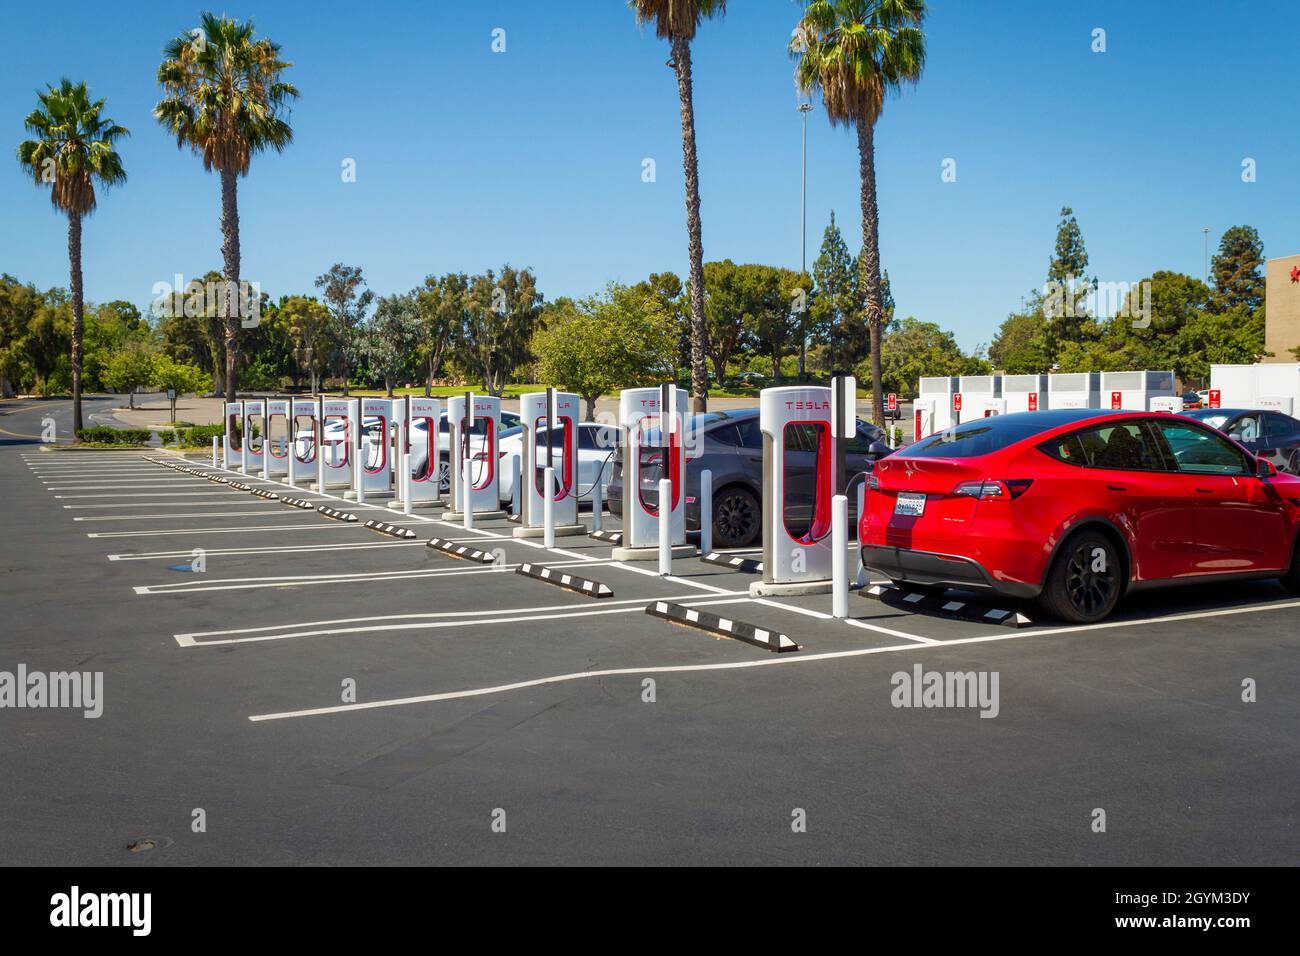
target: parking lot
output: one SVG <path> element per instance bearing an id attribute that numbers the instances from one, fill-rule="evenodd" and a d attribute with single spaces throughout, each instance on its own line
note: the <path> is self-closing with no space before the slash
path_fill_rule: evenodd
<path id="1" fill-rule="evenodd" d="M 0 853 L 8 863 L 171 864 L 212 863 L 680 863 L 1287 864 L 1297 860 L 1299 602 L 1271 582 L 1138 595 L 1103 625 L 1009 627 L 852 595 L 849 620 L 832 620 L 830 596 L 750 598 L 751 575 L 684 558 L 663 578 L 651 564 L 612 561 L 608 542 L 566 536 L 549 552 L 535 539 L 514 539 L 505 520 L 479 520 L 471 532 L 431 510 L 410 514 L 259 480 L 165 452 L 43 451 L 39 419 L 67 406 L 35 403 L 2 418 L 4 669 L 103 671 L 104 713 L 93 721 L 67 710 L 9 710 L 1 746 L 7 771 Z M 916 670 L 997 674 L 997 708 L 894 706 L 895 675 Z M 787 635 L 800 649 L 780 654 L 645 613 L 663 600 Z M 515 572 L 529 562 L 607 585 L 614 595 L 599 600 Z M 357 515 L 350 524 L 210 480 L 224 477 Z M 425 546 L 432 536 L 492 554 L 492 565 L 459 559 Z M 372 518 L 416 532 L 406 540 L 363 527 Z"/>

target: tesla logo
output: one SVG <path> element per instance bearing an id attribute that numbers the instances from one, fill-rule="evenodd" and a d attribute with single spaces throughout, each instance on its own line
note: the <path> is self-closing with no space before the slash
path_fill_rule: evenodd
<path id="1" fill-rule="evenodd" d="M 787 409 L 798 410 L 821 410 L 828 409 L 831 403 L 827 401 L 788 401 L 785 404 Z"/>
<path id="2" fill-rule="evenodd" d="M 1292 283 L 1300 283 L 1300 266 L 1293 266 L 1289 273 L 1290 279 Z"/>
<path id="3" fill-rule="evenodd" d="M 657 400 L 643 399 L 640 403 L 643 408 L 648 408 L 657 409 L 659 406 L 659 401 Z"/>
<path id="4" fill-rule="evenodd" d="M 1208 396 L 1208 406 L 1211 408 L 1217 408 L 1221 407 L 1221 390 L 1211 389 Z"/>
<path id="5" fill-rule="evenodd" d="M 962 411 L 962 397 L 961 393 L 954 393 L 953 398 L 953 411 Z"/>
<path id="6" fill-rule="evenodd" d="M 1033 392 L 1028 393 L 1028 411 L 1038 411 L 1038 394 Z"/>
<path id="7" fill-rule="evenodd" d="M 893 411 L 897 409 L 897 393 L 889 393 L 887 400 L 887 406 L 888 410 Z"/>
<path id="8" fill-rule="evenodd" d="M 1116 391 L 1111 392 L 1111 406 L 1112 410 L 1118 410 L 1122 408 L 1123 400 L 1122 392 Z"/>

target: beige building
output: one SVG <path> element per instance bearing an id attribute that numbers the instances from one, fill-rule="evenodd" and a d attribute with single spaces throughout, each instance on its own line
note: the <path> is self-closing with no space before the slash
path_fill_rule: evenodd
<path id="1" fill-rule="evenodd" d="M 1273 355 L 1262 358 L 1263 363 L 1292 363 L 1297 361 L 1297 356 L 1290 351 L 1300 345 L 1300 254 L 1267 260 L 1265 269 L 1266 291 L 1265 313 L 1266 317 L 1265 349 Z"/>

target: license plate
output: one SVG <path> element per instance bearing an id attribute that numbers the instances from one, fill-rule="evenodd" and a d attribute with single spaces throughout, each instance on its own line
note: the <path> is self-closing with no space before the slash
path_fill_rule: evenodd
<path id="1" fill-rule="evenodd" d="M 900 493 L 896 500 L 895 515 L 922 517 L 925 507 L 926 495 L 922 493 Z"/>

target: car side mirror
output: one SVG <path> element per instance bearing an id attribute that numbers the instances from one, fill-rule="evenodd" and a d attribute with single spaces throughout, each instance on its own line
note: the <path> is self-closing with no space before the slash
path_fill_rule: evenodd
<path id="1" fill-rule="evenodd" d="M 1265 479 L 1276 476 L 1277 470 L 1273 463 L 1269 460 L 1265 458 L 1258 458 L 1256 461 L 1256 478 Z"/>
<path id="2" fill-rule="evenodd" d="M 867 454 L 868 459 L 874 461 L 886 457 L 892 453 L 893 449 L 888 445 L 879 441 L 870 443 Z"/>

